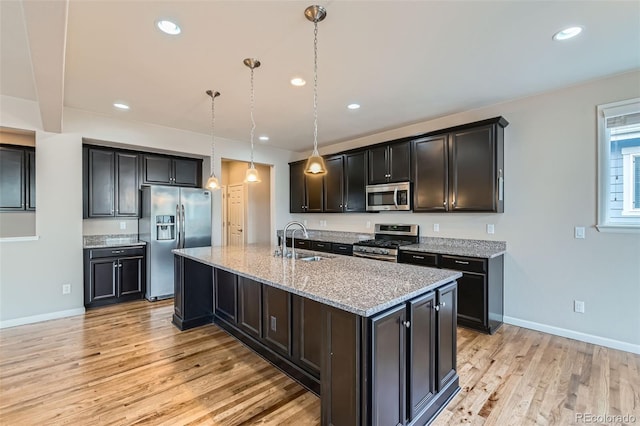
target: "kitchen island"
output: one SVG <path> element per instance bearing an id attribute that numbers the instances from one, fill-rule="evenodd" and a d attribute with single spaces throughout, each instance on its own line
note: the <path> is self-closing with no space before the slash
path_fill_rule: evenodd
<path id="1" fill-rule="evenodd" d="M 458 272 L 306 251 L 307 260 L 275 257 L 270 246 L 246 246 L 240 247 L 210 247 L 175 250 L 175 304 L 174 325 L 183 329 L 214 322 L 321 397 L 322 425 L 350 425 L 425 424 L 431 421 L 459 390 L 456 368 L 456 279 L 462 275 Z"/>

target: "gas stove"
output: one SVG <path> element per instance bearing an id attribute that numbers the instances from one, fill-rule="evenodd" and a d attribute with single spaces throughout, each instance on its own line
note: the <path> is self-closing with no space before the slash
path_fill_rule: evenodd
<path id="1" fill-rule="evenodd" d="M 393 262 L 397 262 L 398 252 L 398 248 L 405 245 L 415 244 L 419 242 L 418 229 L 418 225 L 392 224 L 375 224 L 375 239 L 360 241 L 353 245 L 353 256 L 370 258 Z"/>

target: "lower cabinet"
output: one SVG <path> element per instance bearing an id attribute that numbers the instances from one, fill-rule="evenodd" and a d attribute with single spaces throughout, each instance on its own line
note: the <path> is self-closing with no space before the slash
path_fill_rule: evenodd
<path id="1" fill-rule="evenodd" d="M 367 423 L 378 425 L 424 424 L 439 411 L 443 400 L 447 400 L 458 391 L 458 377 L 456 371 L 456 283 L 451 283 L 390 310 L 370 319 L 368 325 L 371 344 L 371 351 L 368 356 L 369 386 L 367 390 L 371 396 L 371 417 Z"/>
<path id="2" fill-rule="evenodd" d="M 181 330 L 184 330 L 212 322 L 213 318 L 213 304 L 212 267 L 180 256 L 174 256 L 174 313 L 171 321 Z"/>
<path id="3" fill-rule="evenodd" d="M 238 277 L 237 275 L 217 268 L 215 268 L 214 277 L 214 286 L 215 314 L 220 317 L 233 324 L 237 323 L 237 299 Z"/>
<path id="4" fill-rule="evenodd" d="M 318 378 L 320 377 L 322 346 L 322 324 L 323 304 L 297 295 L 293 295 L 293 313 L 294 359 L 296 363 Z"/>
<path id="5" fill-rule="evenodd" d="M 145 247 L 112 247 L 114 248 L 84 249 L 84 303 L 86 308 L 101 306 L 130 300 L 141 299 L 144 294 L 145 272 Z"/>
<path id="6" fill-rule="evenodd" d="M 263 288 L 263 298 L 262 302 L 263 314 L 263 334 L 264 342 L 274 350 L 288 357 L 292 355 L 291 298 L 292 295 L 288 292 L 277 288 L 265 285 Z"/>
<path id="7" fill-rule="evenodd" d="M 238 276 L 238 307 L 237 311 L 238 325 L 243 331 L 257 339 L 261 339 L 263 335 L 262 332 L 262 313 L 263 309 L 262 298 L 262 284 L 245 277 Z"/>

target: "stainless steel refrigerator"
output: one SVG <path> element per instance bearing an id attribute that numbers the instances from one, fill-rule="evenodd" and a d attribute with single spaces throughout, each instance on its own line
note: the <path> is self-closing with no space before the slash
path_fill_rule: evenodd
<path id="1" fill-rule="evenodd" d="M 211 245 L 211 191 L 197 188 L 185 188 L 166 186 L 142 186 L 142 193 L 141 217 L 139 221 L 139 238 L 147 243 L 146 286 L 145 297 L 151 301 L 172 297 L 174 290 L 174 262 L 171 250 L 177 248 L 200 247 Z"/>

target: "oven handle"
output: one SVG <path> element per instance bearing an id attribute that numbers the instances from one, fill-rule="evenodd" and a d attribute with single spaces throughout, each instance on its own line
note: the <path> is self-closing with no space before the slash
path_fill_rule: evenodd
<path id="1" fill-rule="evenodd" d="M 394 202 L 396 210 L 398 209 L 397 194 L 398 196 L 398 190 L 397 186 L 394 190 Z"/>
<path id="2" fill-rule="evenodd" d="M 367 253 L 353 252 L 353 256 L 356 257 L 368 258 L 378 260 L 392 262 L 397 263 L 397 258 L 392 256 L 379 255 Z"/>

